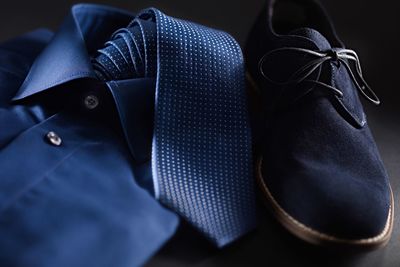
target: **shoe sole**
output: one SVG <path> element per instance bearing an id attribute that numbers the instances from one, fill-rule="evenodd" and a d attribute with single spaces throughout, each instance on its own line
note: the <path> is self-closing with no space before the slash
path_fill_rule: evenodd
<path id="1" fill-rule="evenodd" d="M 390 239 L 393 227 L 394 209 L 394 201 L 392 189 L 390 187 L 391 195 L 391 202 L 386 225 L 381 233 L 374 237 L 363 239 L 345 239 L 322 233 L 303 224 L 292 217 L 280 206 L 272 195 L 264 181 L 262 174 L 262 158 L 260 158 L 257 164 L 257 172 L 256 177 L 257 183 L 263 194 L 265 201 L 264 201 L 276 219 L 290 232 L 294 235 L 303 240 L 316 245 L 339 247 L 350 247 L 372 249 L 386 245 Z"/>

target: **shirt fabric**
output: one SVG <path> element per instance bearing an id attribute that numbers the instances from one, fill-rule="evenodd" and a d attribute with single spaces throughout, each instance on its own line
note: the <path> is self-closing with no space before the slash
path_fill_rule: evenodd
<path id="1" fill-rule="evenodd" d="M 151 117 L 155 80 L 148 78 L 116 81 L 110 84 L 114 94 L 132 99 L 127 107 L 122 101 L 115 106 L 112 96 L 95 77 L 89 55 L 104 43 L 114 31 L 129 24 L 134 16 L 124 11 L 96 5 L 75 5 L 60 28 L 55 34 L 43 28 L 0 44 L 0 238 L 0 264 L 5 266 L 140 266 L 173 235 L 178 224 L 178 216 L 163 207 L 153 197 L 150 157 L 151 145 L 151 121 L 146 116 Z M 116 112 L 122 109 L 129 117 L 130 139 L 126 139 Z M 94 94 L 99 100 L 99 107 L 93 110 L 87 109 L 84 104 L 85 97 Z M 47 136 L 50 131 L 61 137 L 61 146 L 54 145 Z M 136 89 L 127 91 L 127 87 Z"/>
<path id="2" fill-rule="evenodd" d="M 89 4 L 74 5 L 57 33 L 40 29 L 0 44 L 0 262 L 5 266 L 138 266 L 146 262 L 176 231 L 180 216 L 217 246 L 221 247 L 237 239 L 255 226 L 255 208 L 252 175 L 251 148 L 251 132 L 248 120 L 244 81 L 243 59 L 239 45 L 226 33 L 166 16 L 155 9 L 147 9 L 136 17 L 128 12 L 109 7 Z M 130 79 L 128 74 L 122 80 L 100 81 L 93 67 L 93 57 L 115 31 L 136 24 L 145 33 L 142 42 L 136 42 L 145 59 L 152 61 L 145 65 L 146 75 Z M 140 27 L 157 19 L 157 40 L 153 39 L 155 27 Z M 147 50 L 139 46 L 146 43 Z"/>

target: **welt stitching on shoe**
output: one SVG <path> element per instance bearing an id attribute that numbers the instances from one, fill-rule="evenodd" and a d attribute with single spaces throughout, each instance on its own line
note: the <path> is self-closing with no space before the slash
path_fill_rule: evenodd
<path id="1" fill-rule="evenodd" d="M 273 204 L 281 213 L 286 219 L 309 234 L 316 236 L 322 239 L 325 239 L 337 242 L 353 244 L 366 244 L 378 242 L 383 239 L 387 236 L 391 227 L 392 213 L 392 204 L 390 205 L 386 224 L 382 232 L 378 235 L 374 237 L 362 239 L 353 239 L 355 240 L 339 238 L 323 233 L 311 228 L 306 226 L 289 215 L 277 202 L 267 187 L 264 181 L 263 181 L 261 169 L 263 159 L 261 157 L 258 164 L 257 169 L 257 174 L 259 182 L 262 186 L 264 192 L 271 200 Z"/>

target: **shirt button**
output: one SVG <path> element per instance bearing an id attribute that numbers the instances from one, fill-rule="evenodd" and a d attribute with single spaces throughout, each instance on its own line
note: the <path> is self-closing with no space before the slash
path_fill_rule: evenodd
<path id="1" fill-rule="evenodd" d="M 51 131 L 47 133 L 46 137 L 49 142 L 53 145 L 56 146 L 60 146 L 62 142 L 62 140 L 55 132 Z"/>
<path id="2" fill-rule="evenodd" d="M 92 110 L 96 108 L 99 104 L 99 98 L 94 95 L 89 95 L 84 98 L 84 104 L 86 108 Z"/>

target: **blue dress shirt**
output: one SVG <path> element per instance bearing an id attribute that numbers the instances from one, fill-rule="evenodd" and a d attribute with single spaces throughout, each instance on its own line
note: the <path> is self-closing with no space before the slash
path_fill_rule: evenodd
<path id="1" fill-rule="evenodd" d="M 158 203 L 152 195 L 150 154 L 151 148 L 151 118 L 151 112 L 154 95 L 154 79 L 140 79 L 115 81 L 110 84 L 114 95 L 120 100 L 115 109 L 129 116 L 122 120 L 131 138 L 126 140 L 111 110 L 113 106 L 106 100 L 112 98 L 95 78 L 89 56 L 108 39 L 114 31 L 129 24 L 134 15 L 121 10 L 95 5 L 75 5 L 59 30 L 54 34 L 47 30 L 38 30 L 0 44 L 0 262 L 1 266 L 60 267 L 83 266 L 140 266 L 173 235 L 178 224 L 178 217 Z M 86 102 L 88 96 L 98 101 L 98 108 L 89 109 Z M 133 90 L 123 90 L 129 86 Z M 129 97 L 130 103 L 124 102 Z"/>
<path id="2" fill-rule="evenodd" d="M 38 30 L 0 44 L 0 262 L 2 266 L 140 266 L 163 245 L 175 232 L 180 216 L 217 246 L 222 247 L 237 239 L 255 226 L 255 208 L 252 175 L 251 146 L 251 135 L 245 95 L 243 60 L 239 45 L 226 33 L 166 16 L 156 9 L 147 9 L 136 17 L 125 11 L 99 5 L 81 4 L 74 6 L 59 30 L 54 34 L 47 30 Z M 129 72 L 120 80 L 100 81 L 93 67 L 93 57 L 115 31 L 128 25 L 144 33 L 142 42 L 134 42 L 146 61 L 145 68 L 146 75 L 129 79 Z"/>

